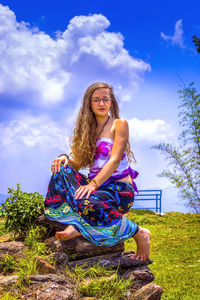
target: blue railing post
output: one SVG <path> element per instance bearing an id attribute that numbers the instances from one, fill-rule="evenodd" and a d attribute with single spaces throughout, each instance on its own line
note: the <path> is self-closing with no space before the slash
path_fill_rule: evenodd
<path id="1" fill-rule="evenodd" d="M 161 212 L 161 203 L 162 193 L 162 189 L 160 192 L 160 214 Z"/>
<path id="2" fill-rule="evenodd" d="M 156 194 L 156 213 L 158 209 L 158 194 Z"/>
<path id="3" fill-rule="evenodd" d="M 138 209 L 147 209 L 156 210 L 156 212 L 160 212 L 161 214 L 161 204 L 162 194 L 162 190 L 139 190 L 138 194 L 135 195 L 135 197 L 134 201 L 156 201 L 156 203 L 154 207 L 141 207 Z M 134 204 L 133 207 L 134 209 Z"/>

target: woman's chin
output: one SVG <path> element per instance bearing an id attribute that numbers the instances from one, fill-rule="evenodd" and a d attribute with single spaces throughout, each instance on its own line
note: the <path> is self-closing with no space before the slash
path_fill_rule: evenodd
<path id="1" fill-rule="evenodd" d="M 98 111 L 94 112 L 96 116 L 102 116 L 100 117 L 104 116 L 107 116 L 108 115 L 108 111 L 104 110 L 105 111 Z"/>

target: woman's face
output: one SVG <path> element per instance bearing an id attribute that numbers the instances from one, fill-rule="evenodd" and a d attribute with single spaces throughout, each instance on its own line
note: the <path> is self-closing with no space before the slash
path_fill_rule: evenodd
<path id="1" fill-rule="evenodd" d="M 95 90 L 91 96 L 91 108 L 95 116 L 103 117 L 107 115 L 108 115 L 109 112 L 111 107 L 112 101 L 110 95 L 110 90 L 106 88 L 100 88 L 102 89 Z"/>

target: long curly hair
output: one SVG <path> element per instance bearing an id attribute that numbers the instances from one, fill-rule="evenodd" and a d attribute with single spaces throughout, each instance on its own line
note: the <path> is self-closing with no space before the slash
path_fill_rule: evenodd
<path id="1" fill-rule="evenodd" d="M 97 133 L 96 132 L 98 126 L 95 115 L 92 110 L 90 105 L 91 101 L 91 97 L 94 91 L 103 88 L 109 89 L 112 102 L 110 112 L 110 116 L 116 119 L 119 119 L 119 109 L 118 104 L 114 95 L 113 88 L 106 83 L 100 82 L 96 82 L 88 87 L 83 97 L 82 104 L 76 122 L 74 130 L 74 135 L 70 138 L 71 150 L 72 150 L 70 154 L 72 158 L 75 163 L 78 170 L 82 168 L 86 168 L 90 166 L 93 162 L 95 154 Z M 134 164 L 136 161 L 133 153 L 130 149 L 130 142 L 128 141 L 126 148 L 127 157 L 130 163 L 134 160 Z"/>

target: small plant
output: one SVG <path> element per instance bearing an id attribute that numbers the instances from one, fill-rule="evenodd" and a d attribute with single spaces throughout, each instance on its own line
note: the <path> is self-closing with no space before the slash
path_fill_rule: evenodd
<path id="1" fill-rule="evenodd" d="M 3 258 L 5 259 L 0 260 L 0 271 L 5 272 L 3 273 L 11 272 L 17 269 L 18 268 L 18 264 L 13 256 L 9 255 L 7 255 Z"/>
<path id="2" fill-rule="evenodd" d="M 130 281 L 132 280 L 119 279 L 116 275 L 114 278 L 108 279 L 101 278 L 99 279 L 93 279 L 88 285 L 83 282 L 79 285 L 78 290 L 83 296 L 94 297 L 100 298 L 103 300 L 123 299 L 127 299 L 127 296 L 128 288 L 134 283 Z"/>
<path id="3" fill-rule="evenodd" d="M 4 219 L 0 217 L 0 236 L 6 234 L 7 232 L 7 230 L 5 228 L 5 220 Z M 0 212 L 1 214 L 1 210 Z"/>
<path id="4" fill-rule="evenodd" d="M 9 292 L 7 293 L 6 293 L 2 296 L 1 300 L 18 300 L 21 299 L 17 296 L 11 296 L 13 295 Z"/>
<path id="5" fill-rule="evenodd" d="M 127 299 L 126 295 L 128 291 L 128 287 L 132 284 L 129 280 L 120 279 L 118 275 L 118 270 L 113 270 L 112 268 L 108 268 L 100 265 L 100 261 L 95 265 L 89 267 L 85 264 L 81 266 L 76 266 L 70 270 L 66 266 L 66 272 L 68 276 L 72 281 L 78 288 L 78 292 L 82 295 L 80 296 L 97 297 L 102 299 L 107 299 L 111 300 L 116 299 Z M 104 277 L 107 276 L 107 278 Z"/>
<path id="6" fill-rule="evenodd" d="M 36 223 L 36 218 L 44 213 L 44 201 L 43 196 L 38 193 L 28 193 L 20 191 L 20 186 L 21 185 L 17 184 L 17 189 L 15 190 L 11 188 L 8 189 L 9 196 L 6 200 L 2 205 L 3 211 L 2 213 L 5 218 L 5 227 L 8 231 L 12 231 L 15 234 L 20 233 L 18 234 L 24 235 L 26 230 Z"/>
<path id="7" fill-rule="evenodd" d="M 36 264 L 35 256 L 34 255 L 34 254 L 30 252 L 32 251 L 28 251 L 25 253 L 25 257 L 20 260 L 22 261 L 20 261 L 17 274 L 18 276 L 17 286 L 20 287 L 23 285 L 26 276 L 27 279 L 30 275 L 35 274 L 37 273 Z"/>
<path id="8" fill-rule="evenodd" d="M 37 253 L 37 255 L 41 255 L 47 252 L 47 249 L 44 243 L 41 241 L 45 234 L 46 230 L 46 228 L 42 226 L 32 225 L 26 232 L 25 243 L 32 251 L 33 252 Z"/>
<path id="9" fill-rule="evenodd" d="M 17 284 L 19 288 L 20 287 L 22 286 L 25 279 L 26 278 L 27 278 L 32 274 L 37 274 L 36 262 L 36 258 L 37 256 L 44 257 L 50 262 L 48 263 L 54 264 L 54 261 L 52 257 L 49 258 L 45 255 L 51 254 L 51 250 L 47 248 L 47 246 L 42 242 L 42 238 L 45 233 L 45 228 L 41 226 L 31 226 L 26 232 L 25 241 L 25 245 L 29 247 L 28 248 L 25 252 L 25 256 L 20 260 L 18 267 L 18 280 Z"/>
<path id="10" fill-rule="evenodd" d="M 98 264 L 85 268 L 83 267 L 85 266 L 79 267 L 75 266 L 75 268 L 73 268 L 74 273 L 75 273 L 78 278 L 86 278 L 84 277 L 96 278 L 102 276 L 110 276 L 112 274 L 116 273 L 116 271 L 110 268 L 105 268 L 104 266 L 100 266 L 98 261 Z"/>
<path id="11" fill-rule="evenodd" d="M 72 253 L 70 257 L 73 261 L 74 260 L 77 258 L 77 254 L 76 253 L 73 253 L 73 255 Z"/>

